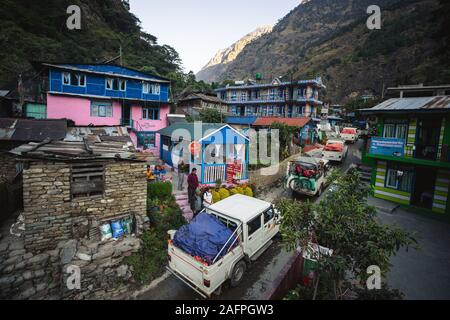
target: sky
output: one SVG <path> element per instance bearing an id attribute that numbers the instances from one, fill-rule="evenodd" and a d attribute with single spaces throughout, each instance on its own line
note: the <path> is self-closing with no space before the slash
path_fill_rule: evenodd
<path id="1" fill-rule="evenodd" d="M 235 42 L 258 27 L 265 25 L 274 25 L 282 18 L 299 4 L 301 0 L 171 0 L 130 0 L 131 10 L 141 21 L 141 25 L 144 31 L 156 36 L 159 44 L 166 44 L 175 48 L 180 55 L 186 72 L 190 71 L 199 72 L 219 50 L 228 47 Z"/>

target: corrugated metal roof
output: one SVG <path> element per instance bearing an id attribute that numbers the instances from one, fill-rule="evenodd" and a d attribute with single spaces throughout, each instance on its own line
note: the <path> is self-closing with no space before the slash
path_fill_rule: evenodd
<path id="1" fill-rule="evenodd" d="M 40 142 L 49 138 L 52 140 L 62 140 L 65 138 L 67 130 L 67 120 L 44 120 L 26 119 L 4 118 L 0 118 L 0 140 L 20 141 L 29 142 L 31 141 L 36 142 Z"/>
<path id="2" fill-rule="evenodd" d="M 425 97 L 403 98 L 395 98 L 387 100 L 376 106 L 372 108 L 366 109 L 361 109 L 360 112 L 372 112 L 395 111 L 416 111 L 437 110 L 450 111 L 450 96 L 435 96 L 431 97 Z"/>
<path id="3" fill-rule="evenodd" d="M 177 123 L 160 130 L 157 132 L 162 136 L 166 136 L 171 137 L 173 133 L 177 130 L 186 130 L 189 134 L 191 139 L 194 139 L 196 133 L 197 135 L 200 133 L 195 132 L 196 127 L 194 125 L 196 124 L 198 129 L 201 129 L 201 137 L 199 137 L 199 139 L 203 138 L 203 135 L 208 131 L 213 130 L 217 130 L 225 126 L 225 124 L 221 124 L 205 123 L 202 124 L 196 123 Z"/>
<path id="4" fill-rule="evenodd" d="M 117 160 L 140 161 L 145 161 L 139 157 L 129 136 L 123 141 L 111 141 L 110 136 L 105 139 L 95 135 L 91 135 L 84 138 L 83 142 L 52 141 L 49 139 L 40 143 L 31 142 L 31 143 L 22 145 L 9 152 L 27 159 L 39 159 L 53 161 L 76 161 L 99 160 Z"/>
<path id="5" fill-rule="evenodd" d="M 230 124 L 250 125 L 252 125 L 257 119 L 257 117 L 255 116 L 247 116 L 241 117 L 235 116 L 237 117 L 227 117 L 227 123 Z"/>
<path id="6" fill-rule="evenodd" d="M 281 123 L 294 127 L 303 127 L 307 124 L 312 121 L 312 119 L 307 117 L 293 118 L 285 118 L 269 117 L 266 117 L 262 118 L 258 118 L 254 124 L 254 126 L 270 126 L 275 123 Z"/>

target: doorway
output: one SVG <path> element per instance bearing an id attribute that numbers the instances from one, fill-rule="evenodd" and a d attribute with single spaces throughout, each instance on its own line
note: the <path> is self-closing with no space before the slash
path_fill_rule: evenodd
<path id="1" fill-rule="evenodd" d="M 416 143 L 416 158 L 423 159 L 432 160 L 436 160 L 437 156 L 439 142 L 440 132 L 441 125 L 440 120 L 420 120 L 418 124 L 418 129 Z"/>
<path id="2" fill-rule="evenodd" d="M 430 209 L 432 209 L 432 207 L 436 177 L 436 171 L 430 168 L 416 167 L 415 174 L 415 184 L 412 197 L 412 204 L 419 207 Z"/>
<path id="3" fill-rule="evenodd" d="M 126 103 L 122 105 L 122 117 L 121 124 L 127 126 L 131 126 L 131 105 L 127 103 Z"/>

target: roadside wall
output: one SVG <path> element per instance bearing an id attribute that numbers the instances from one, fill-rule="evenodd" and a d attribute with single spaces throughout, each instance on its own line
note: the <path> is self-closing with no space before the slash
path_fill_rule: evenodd
<path id="1" fill-rule="evenodd" d="M 290 290 L 295 289 L 300 282 L 302 278 L 303 266 L 303 259 L 302 254 L 300 250 L 296 250 L 289 261 L 286 265 L 281 271 L 277 279 L 271 284 L 271 288 L 267 290 L 267 294 L 264 298 L 264 300 L 281 300 L 288 294 Z"/>
<path id="2" fill-rule="evenodd" d="M 264 189 L 271 186 L 280 180 L 285 178 L 287 167 L 289 162 L 295 159 L 301 155 L 301 153 L 293 155 L 288 158 L 280 163 L 279 165 L 275 165 L 267 168 L 264 168 L 249 172 L 249 176 L 250 184 L 254 184 L 257 189 Z"/>

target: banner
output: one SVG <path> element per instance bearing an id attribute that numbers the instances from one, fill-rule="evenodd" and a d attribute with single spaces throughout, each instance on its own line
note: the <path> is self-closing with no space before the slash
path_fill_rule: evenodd
<path id="1" fill-rule="evenodd" d="M 405 155 L 404 148 L 405 150 L 405 140 L 403 139 L 391 138 L 387 138 L 375 137 L 371 139 L 370 148 L 370 154 L 400 157 L 404 157 Z"/>

